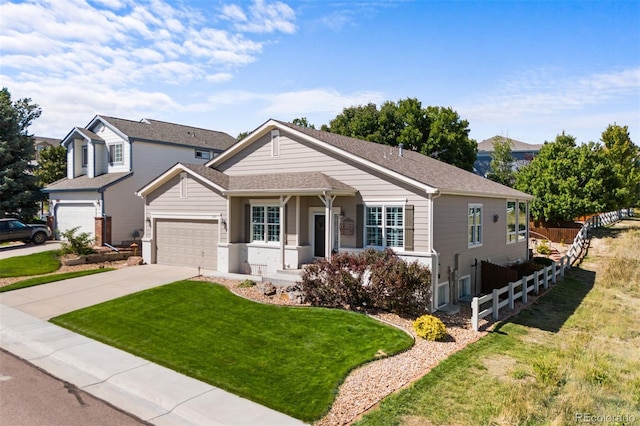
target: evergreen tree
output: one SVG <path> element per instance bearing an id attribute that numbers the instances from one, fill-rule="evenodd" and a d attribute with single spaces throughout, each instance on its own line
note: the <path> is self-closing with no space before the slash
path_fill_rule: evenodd
<path id="1" fill-rule="evenodd" d="M 12 102 L 10 92 L 6 87 L 0 91 L 0 218 L 5 217 L 8 213 L 17 215 L 25 220 L 35 216 L 38 210 L 38 202 L 44 198 L 37 183 L 37 178 L 33 173 L 33 167 L 28 163 L 35 158 L 34 138 L 27 131 L 32 122 L 40 116 L 41 111 L 37 104 L 31 104 L 31 99 L 25 98 Z"/>

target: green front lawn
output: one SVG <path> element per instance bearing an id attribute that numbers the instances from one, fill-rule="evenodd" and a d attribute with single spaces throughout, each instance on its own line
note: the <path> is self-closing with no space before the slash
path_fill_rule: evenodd
<path id="1" fill-rule="evenodd" d="M 60 262 L 58 258 L 58 251 L 48 251 L 22 256 L 18 256 L 0 260 L 0 278 L 39 275 L 54 272 L 60 268 Z"/>
<path id="2" fill-rule="evenodd" d="M 402 331 L 382 324 L 364 315 L 338 310 L 318 308 L 297 308 L 259 304 L 236 296 L 218 284 L 195 281 L 180 281 L 53 318 L 52 322 L 124 350 L 305 421 L 318 419 L 329 410 L 339 386 L 351 369 L 376 358 L 379 353 L 394 354 L 412 346 L 412 338 Z"/>
<path id="3" fill-rule="evenodd" d="M 101 268 L 97 269 L 79 271 L 36 277 L 20 281 L 14 283 L 0 288 L 0 292 L 4 292 L 23 288 L 30 287 L 53 282 L 100 273 L 114 270 L 116 268 Z"/>

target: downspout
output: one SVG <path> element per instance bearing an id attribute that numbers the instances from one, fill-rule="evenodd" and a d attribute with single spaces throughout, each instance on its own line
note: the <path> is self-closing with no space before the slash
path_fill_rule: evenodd
<path id="1" fill-rule="evenodd" d="M 107 218 L 105 206 L 104 190 L 101 190 L 101 207 L 102 213 L 101 215 L 103 219 L 102 228 L 103 226 L 102 235 L 102 242 L 104 246 L 107 243 L 106 238 L 107 222 Z"/>
<path id="2" fill-rule="evenodd" d="M 281 270 L 285 270 L 285 229 L 286 225 L 285 220 L 285 211 L 286 205 L 291 197 L 290 195 L 285 197 L 280 195 L 280 204 L 279 208 L 280 212 L 280 264 Z"/>
<path id="3" fill-rule="evenodd" d="M 439 254 L 434 248 L 434 202 L 441 194 L 438 190 L 434 193 L 428 193 L 429 207 L 429 253 L 431 254 L 432 262 L 432 273 L 431 306 L 430 312 L 434 312 L 436 308 L 434 303 L 439 279 Z"/>

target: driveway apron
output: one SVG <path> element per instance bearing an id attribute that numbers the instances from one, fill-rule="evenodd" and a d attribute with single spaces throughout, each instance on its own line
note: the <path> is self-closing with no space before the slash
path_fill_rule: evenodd
<path id="1" fill-rule="evenodd" d="M 3 293 L 0 294 L 0 301 L 3 305 L 12 307 L 35 317 L 47 320 L 56 316 L 126 295 L 175 281 L 186 279 L 197 275 L 197 269 L 158 265 L 150 265 L 126 267 L 113 271 L 46 284 Z"/>

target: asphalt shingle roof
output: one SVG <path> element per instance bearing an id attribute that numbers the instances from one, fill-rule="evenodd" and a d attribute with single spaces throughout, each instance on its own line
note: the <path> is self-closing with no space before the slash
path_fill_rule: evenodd
<path id="1" fill-rule="evenodd" d="M 168 142 L 183 145 L 209 149 L 225 150 L 236 142 L 235 138 L 226 133 L 217 131 L 171 123 L 156 120 L 148 119 L 137 121 L 105 116 L 99 116 L 124 134 L 133 139 L 162 142 Z"/>
<path id="2" fill-rule="evenodd" d="M 538 151 L 544 145 L 540 144 L 531 144 L 516 140 L 515 139 L 507 138 L 513 143 L 512 147 L 512 151 Z M 494 142 L 503 138 L 500 136 L 495 136 L 478 143 L 478 151 L 493 152 L 494 148 L 493 146 Z"/>
<path id="3" fill-rule="evenodd" d="M 261 174 L 251 175 L 229 176 L 219 171 L 203 165 L 189 164 L 181 164 L 201 176 L 229 191 L 282 191 L 282 192 L 299 190 L 320 192 L 324 191 L 341 190 L 356 193 L 356 189 L 346 184 L 324 174 L 320 172 L 286 173 Z"/>
<path id="4" fill-rule="evenodd" d="M 42 191 L 47 192 L 63 191 L 78 190 L 86 190 L 93 191 L 98 190 L 127 177 L 133 174 L 132 172 L 122 172 L 118 173 L 113 173 L 105 174 L 92 178 L 88 178 L 86 175 L 77 177 L 73 179 L 64 178 L 49 185 Z"/>
<path id="5" fill-rule="evenodd" d="M 398 148 L 304 127 L 284 122 L 276 121 L 280 124 L 329 144 L 347 153 L 366 160 L 446 193 L 477 193 L 481 195 L 522 198 L 522 197 L 531 198 L 528 194 L 500 184 L 472 173 L 416 152 L 405 149 L 400 157 Z"/>

